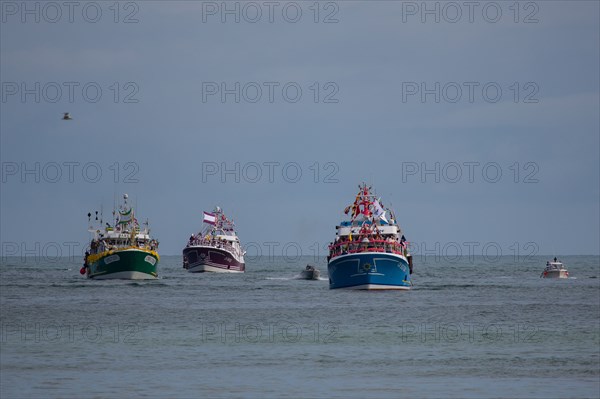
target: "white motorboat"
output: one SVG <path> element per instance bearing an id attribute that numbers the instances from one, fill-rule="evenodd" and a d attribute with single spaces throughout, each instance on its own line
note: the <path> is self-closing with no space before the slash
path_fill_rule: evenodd
<path id="1" fill-rule="evenodd" d="M 548 261 L 545 268 L 540 277 L 545 278 L 568 278 L 569 274 L 563 263 L 557 260 L 556 256 L 552 261 Z"/>

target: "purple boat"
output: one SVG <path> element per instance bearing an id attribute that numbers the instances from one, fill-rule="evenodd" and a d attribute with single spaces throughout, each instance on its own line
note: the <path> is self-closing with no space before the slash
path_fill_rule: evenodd
<path id="1" fill-rule="evenodd" d="M 212 213 L 204 212 L 204 217 L 203 221 L 206 225 L 204 229 L 196 235 L 192 234 L 186 246 L 183 250 L 183 268 L 191 272 L 211 272 L 234 273 L 241 273 L 245 271 L 244 254 L 245 254 L 235 231 L 233 221 L 226 217 L 220 207 L 216 207 Z"/>

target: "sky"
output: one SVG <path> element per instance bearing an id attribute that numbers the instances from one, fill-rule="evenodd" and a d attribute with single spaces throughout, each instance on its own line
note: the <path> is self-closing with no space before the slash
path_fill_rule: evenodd
<path id="1" fill-rule="evenodd" d="M 89 240 L 87 212 L 102 209 L 106 220 L 116 199 L 128 193 L 139 219 L 148 221 L 163 255 L 179 255 L 191 233 L 201 230 L 202 213 L 220 205 L 235 221 L 242 243 L 274 255 L 312 255 L 318 246 L 321 256 L 362 181 L 371 184 L 386 206 L 393 206 L 407 239 L 422 253 L 475 255 L 600 254 L 599 3 L 595 1 L 463 2 L 344 1 L 246 2 L 142 1 L 126 2 L 0 2 L 0 31 L 0 154 L 2 166 L 0 208 L 2 256 L 69 255 L 74 242 L 80 254 Z M 69 112 L 74 120 L 62 121 L 63 112 Z"/>

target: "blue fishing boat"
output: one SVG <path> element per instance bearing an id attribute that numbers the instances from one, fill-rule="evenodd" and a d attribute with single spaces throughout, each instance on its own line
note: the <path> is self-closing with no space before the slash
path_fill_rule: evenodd
<path id="1" fill-rule="evenodd" d="M 330 289 L 343 288 L 373 290 L 407 290 L 412 287 L 411 276 L 413 269 L 412 260 L 406 240 L 392 210 L 383 206 L 381 199 L 372 194 L 372 188 L 362 184 L 353 204 L 347 207 L 344 212 L 350 220 L 344 220 L 337 228 L 335 241 L 329 245 L 328 268 Z"/>

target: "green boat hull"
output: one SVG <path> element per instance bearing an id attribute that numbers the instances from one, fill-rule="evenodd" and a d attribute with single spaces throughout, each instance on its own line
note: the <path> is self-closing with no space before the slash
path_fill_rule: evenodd
<path id="1" fill-rule="evenodd" d="M 128 249 L 124 250 L 111 252 L 89 264 L 88 271 L 88 277 L 95 279 L 154 279 L 158 278 L 157 269 L 159 258 L 156 253 L 148 252 L 136 249 Z"/>

